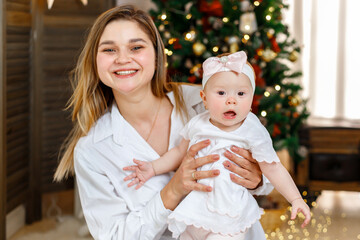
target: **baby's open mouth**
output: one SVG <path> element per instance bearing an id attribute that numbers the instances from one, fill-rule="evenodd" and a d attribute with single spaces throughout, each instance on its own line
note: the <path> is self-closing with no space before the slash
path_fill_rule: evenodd
<path id="1" fill-rule="evenodd" d="M 234 117 L 236 116 L 236 113 L 233 111 L 228 111 L 224 113 L 225 118 L 226 117 L 231 117 L 229 118 Z"/>

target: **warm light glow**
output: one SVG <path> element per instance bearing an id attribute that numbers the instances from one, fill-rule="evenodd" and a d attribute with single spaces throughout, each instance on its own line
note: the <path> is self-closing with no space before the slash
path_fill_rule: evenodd
<path id="1" fill-rule="evenodd" d="M 270 92 L 266 91 L 265 90 L 264 95 L 265 97 L 269 97 L 270 96 Z"/>
<path id="2" fill-rule="evenodd" d="M 189 41 L 193 41 L 195 37 L 195 31 L 193 30 L 189 31 L 191 32 L 186 33 L 185 38 L 185 40 Z"/>
<path id="3" fill-rule="evenodd" d="M 162 14 L 160 18 L 162 18 L 160 19 L 164 21 L 167 17 L 167 15 L 166 14 Z"/>
<path id="4" fill-rule="evenodd" d="M 213 53 L 214 52 L 218 52 L 219 48 L 220 47 L 216 46 L 212 48 Z"/>
<path id="5" fill-rule="evenodd" d="M 244 34 L 244 39 L 247 40 L 251 39 L 250 38 L 250 36 L 246 34 L 245 36 Z"/>
<path id="6" fill-rule="evenodd" d="M 281 90 L 281 86 L 280 85 L 276 85 L 275 88 L 276 91 L 280 91 Z"/>
<path id="7" fill-rule="evenodd" d="M 229 18 L 225 17 L 221 20 L 225 23 L 229 22 Z"/>
<path id="8" fill-rule="evenodd" d="M 259 6 L 260 4 L 260 2 L 259 1 L 255 1 L 254 4 L 255 6 Z"/>
<path id="9" fill-rule="evenodd" d="M 272 17 L 270 15 L 266 15 L 266 20 L 269 21 L 270 21 Z"/>
<path id="10" fill-rule="evenodd" d="M 176 38 L 170 38 L 168 41 L 168 42 L 170 45 L 173 44 L 176 40 Z"/>
<path id="11" fill-rule="evenodd" d="M 262 117 L 266 117 L 267 116 L 267 112 L 266 111 L 262 111 L 261 114 Z"/>
<path id="12" fill-rule="evenodd" d="M 192 13 L 191 15 L 190 13 L 186 15 L 186 19 L 188 19 L 188 20 L 192 18 Z"/>

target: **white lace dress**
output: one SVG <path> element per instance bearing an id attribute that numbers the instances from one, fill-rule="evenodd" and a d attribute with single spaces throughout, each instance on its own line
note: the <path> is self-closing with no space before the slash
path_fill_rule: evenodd
<path id="1" fill-rule="evenodd" d="M 209 120 L 210 116 L 208 112 L 204 112 L 192 118 L 182 131 L 181 134 L 185 139 L 190 139 L 190 146 L 200 141 L 207 139 L 211 139 L 211 145 L 199 152 L 198 157 L 214 154 L 220 154 L 220 160 L 214 163 L 206 165 L 197 170 L 205 171 L 212 169 L 220 169 L 220 174 L 218 177 L 199 180 L 198 182 L 213 187 L 213 191 L 209 193 L 197 191 L 192 191 L 178 206 L 168 217 L 169 230 L 173 233 L 173 237 L 177 238 L 190 225 L 223 235 L 228 235 L 232 236 L 244 232 L 261 217 L 263 211 L 258 205 L 256 201 L 246 188 L 240 186 L 232 182 L 230 178 L 230 172 L 224 168 L 223 162 L 228 159 L 224 157 L 223 153 L 233 145 L 250 150 L 254 158 L 260 162 L 265 161 L 269 163 L 274 162 L 280 162 L 272 145 L 272 141 L 268 132 L 255 115 L 250 112 L 242 125 L 237 129 L 231 132 L 225 132 L 211 124 Z"/>

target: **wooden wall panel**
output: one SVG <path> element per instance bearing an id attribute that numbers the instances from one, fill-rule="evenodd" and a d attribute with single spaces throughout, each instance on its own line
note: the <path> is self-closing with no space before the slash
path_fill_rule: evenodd
<path id="1" fill-rule="evenodd" d="M 6 86 L 6 144 L 6 154 L 7 168 L 6 178 L 7 190 L 6 199 L 7 204 L 6 209 L 7 213 L 12 210 L 20 204 L 25 204 L 29 196 L 30 188 L 29 183 L 30 173 L 29 169 L 30 159 L 29 155 L 30 137 L 29 133 L 30 125 L 30 83 L 31 73 L 30 66 L 31 58 L 30 54 L 31 48 L 31 25 L 30 0 L 19 0 L 17 1 L 6 1 L 6 52 L 5 56 L 6 68 L 5 82 Z"/>
<path id="2" fill-rule="evenodd" d="M 6 199 L 7 195 L 6 184 L 6 133 L 6 95 L 6 67 L 5 63 L 6 41 L 6 22 L 5 11 L 6 13 L 5 5 L 6 5 L 4 1 L 0 1 L 0 240 L 6 240 Z"/>
<path id="3" fill-rule="evenodd" d="M 30 223 L 41 218 L 41 195 L 45 192 L 54 191 L 73 187 L 73 181 L 68 181 L 61 184 L 53 184 L 52 178 L 58 159 L 58 152 L 61 144 L 71 128 L 71 123 L 68 112 L 63 111 L 71 93 L 68 77 L 69 72 L 74 66 L 84 40 L 87 30 L 99 14 L 114 5 L 114 0 L 90 0 L 88 6 L 83 6 L 80 0 L 56 0 L 51 10 L 47 9 L 46 0 L 0 0 L 0 115 L 0 240 L 5 239 L 5 215 L 20 204 L 25 204 L 27 211 L 27 222 Z"/>
<path id="4" fill-rule="evenodd" d="M 56 0 L 51 10 L 45 8 L 42 16 L 43 20 L 41 24 L 41 38 L 38 44 L 40 56 L 41 68 L 38 73 L 41 78 L 41 83 L 37 83 L 42 97 L 36 105 L 40 108 L 38 119 L 41 119 L 41 128 L 38 132 L 42 135 L 39 141 L 41 147 L 40 151 L 42 172 L 41 177 L 42 192 L 54 191 L 68 188 L 71 183 L 67 182 L 63 184 L 54 184 L 52 181 L 53 174 L 58 162 L 58 151 L 63 141 L 69 132 L 72 126 L 70 119 L 70 113 L 64 111 L 65 106 L 71 94 L 71 88 L 68 76 L 70 71 L 74 68 L 78 55 L 85 40 L 86 32 L 99 14 L 113 5 L 111 1 L 89 1 L 88 6 L 83 6 L 81 1 Z"/>

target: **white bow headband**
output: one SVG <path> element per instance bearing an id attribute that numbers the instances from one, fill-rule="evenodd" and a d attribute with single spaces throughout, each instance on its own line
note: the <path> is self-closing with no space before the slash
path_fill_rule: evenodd
<path id="1" fill-rule="evenodd" d="M 240 51 L 227 56 L 217 57 L 211 57 L 204 61 L 203 66 L 203 78 L 202 83 L 203 89 L 210 78 L 214 74 L 219 72 L 223 72 L 234 71 L 238 73 L 244 73 L 250 80 L 252 87 L 254 93 L 255 89 L 255 74 L 252 68 L 246 63 L 247 59 L 247 55 L 244 51 Z"/>

